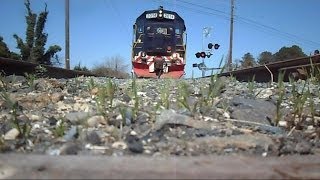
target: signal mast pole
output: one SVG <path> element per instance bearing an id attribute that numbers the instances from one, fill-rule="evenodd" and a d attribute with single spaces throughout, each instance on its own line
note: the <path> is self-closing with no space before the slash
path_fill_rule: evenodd
<path id="1" fill-rule="evenodd" d="M 70 53 L 69 48 L 70 50 L 69 34 L 69 0 L 65 0 L 65 67 L 66 69 L 70 69 Z"/>
<path id="2" fill-rule="evenodd" d="M 230 28 L 230 35 L 229 50 L 228 65 L 227 64 L 228 70 L 229 71 L 233 70 L 232 69 L 232 55 L 233 39 L 233 28 L 234 12 L 234 0 L 231 0 L 231 13 Z"/>

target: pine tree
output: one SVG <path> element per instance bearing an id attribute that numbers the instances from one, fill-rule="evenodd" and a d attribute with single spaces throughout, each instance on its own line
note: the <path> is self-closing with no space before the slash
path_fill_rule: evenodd
<path id="1" fill-rule="evenodd" d="M 45 10 L 38 15 L 32 12 L 30 5 L 30 1 L 26 0 L 25 5 L 27 10 L 26 21 L 27 25 L 26 34 L 26 42 L 23 41 L 18 35 L 14 34 L 13 36 L 16 40 L 17 44 L 17 48 L 20 49 L 21 57 L 22 60 L 41 64 L 51 65 L 53 64 L 51 60 L 57 52 L 61 51 L 61 47 L 57 45 L 50 46 L 46 52 L 45 47 L 48 38 L 48 34 L 43 32 L 44 30 L 48 14 L 47 7 L 45 3 Z"/>

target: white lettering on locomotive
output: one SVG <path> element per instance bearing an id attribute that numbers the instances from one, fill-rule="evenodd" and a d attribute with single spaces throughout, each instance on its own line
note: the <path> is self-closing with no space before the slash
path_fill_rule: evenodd
<path id="1" fill-rule="evenodd" d="M 146 18 L 149 19 L 153 18 L 157 18 L 157 13 L 148 13 L 150 14 L 146 14 Z"/>
<path id="2" fill-rule="evenodd" d="M 169 19 L 173 19 L 171 20 L 175 19 L 175 16 L 172 14 L 170 14 L 164 13 L 164 18 Z"/>

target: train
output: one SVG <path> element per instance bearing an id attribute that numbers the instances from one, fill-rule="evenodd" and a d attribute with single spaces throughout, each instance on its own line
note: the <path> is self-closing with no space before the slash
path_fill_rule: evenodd
<path id="1" fill-rule="evenodd" d="M 145 11 L 137 18 L 133 26 L 132 55 L 132 76 L 139 78 L 170 78 L 177 79 L 182 78 L 185 74 L 186 57 L 187 35 L 184 19 L 179 16 L 176 12 L 167 10 L 166 11 L 161 5 L 158 9 Z"/>

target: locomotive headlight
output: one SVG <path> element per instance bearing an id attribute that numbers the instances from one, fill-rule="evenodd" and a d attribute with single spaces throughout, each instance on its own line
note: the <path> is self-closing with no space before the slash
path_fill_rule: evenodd
<path id="1" fill-rule="evenodd" d="M 173 53 L 172 56 L 173 59 L 177 59 L 179 55 L 178 53 Z"/>
<path id="2" fill-rule="evenodd" d="M 163 13 L 162 9 L 161 8 L 158 12 L 159 12 L 159 18 L 162 18 L 163 16 L 162 12 Z"/>

